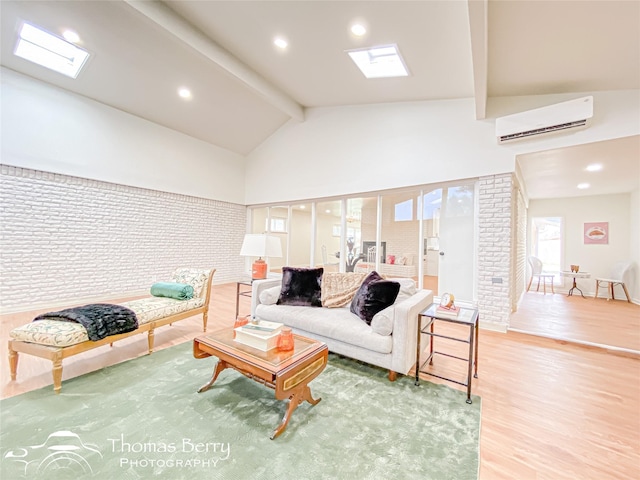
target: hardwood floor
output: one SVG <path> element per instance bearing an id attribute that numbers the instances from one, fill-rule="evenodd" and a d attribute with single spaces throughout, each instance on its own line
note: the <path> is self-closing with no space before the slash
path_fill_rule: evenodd
<path id="1" fill-rule="evenodd" d="M 518 331 L 581 343 L 609 346 L 627 351 L 634 351 L 640 354 L 640 306 L 621 300 L 608 300 L 601 298 L 570 296 L 560 293 L 554 294 L 530 291 L 524 294 L 516 312 L 511 315 L 510 328 Z"/>
<path id="2" fill-rule="evenodd" d="M 607 350 L 513 332 L 501 333 L 481 331 L 479 349 L 479 378 L 473 382 L 473 393 L 482 397 L 481 455 L 480 476 L 482 480 L 505 479 L 550 479 L 640 479 L 640 357 L 615 354 Z M 65 360 L 63 375 L 63 392 L 65 379 L 145 354 L 146 336 L 141 335 Z M 18 369 L 18 381 L 9 381 L 8 366 L 3 362 L 0 380 L 3 398 L 52 384 L 50 362 L 27 356 L 21 356 Z M 234 325 L 236 284 L 214 285 L 209 321 L 210 331 Z M 156 348 L 160 349 L 191 340 L 201 333 L 200 316 L 160 329 L 156 332 Z M 594 301 L 578 298 L 566 301 L 546 295 L 552 309 L 564 309 L 565 315 L 572 318 L 611 318 L 605 314 L 611 306 L 602 300 L 603 313 L 593 315 Z M 2 355 L 6 358 L 6 341 L 11 328 L 31 320 L 38 311 L 0 316 Z M 241 298 L 240 314 L 249 313 L 250 299 Z M 449 365 L 454 373 L 463 373 L 463 361 Z M 527 311 L 524 307 L 518 312 L 524 321 Z M 437 368 L 448 368 L 449 364 L 438 362 Z M 434 378 L 425 376 L 424 380 L 441 382 Z M 533 316 L 538 317 L 532 302 Z M 456 350 L 460 346 L 452 345 L 452 352 Z M 449 383 L 454 388 L 465 388 Z M 632 317 L 637 310 L 630 310 Z"/>

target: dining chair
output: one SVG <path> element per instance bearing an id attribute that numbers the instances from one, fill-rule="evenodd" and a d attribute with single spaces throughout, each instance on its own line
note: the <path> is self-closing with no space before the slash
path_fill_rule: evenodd
<path id="1" fill-rule="evenodd" d="M 546 285 L 547 281 L 551 281 L 550 282 L 552 293 L 555 293 L 554 288 L 554 277 L 555 275 L 551 273 L 543 272 L 543 263 L 538 257 L 534 256 L 528 256 L 528 262 L 531 268 L 531 275 L 529 283 L 527 287 L 528 292 L 535 276 L 538 279 L 536 291 L 539 291 L 540 283 L 541 279 L 543 282 L 543 290 L 546 295 Z"/>
<path id="2" fill-rule="evenodd" d="M 627 274 L 633 268 L 633 263 L 629 261 L 623 261 L 615 263 L 608 278 L 596 278 L 596 287 L 595 298 L 598 298 L 598 291 L 600 286 L 606 287 L 611 298 L 610 299 L 615 300 L 614 291 L 614 287 L 617 285 L 621 285 L 628 302 L 631 303 L 629 295 L 625 282 L 625 278 Z M 607 296 L 607 300 L 609 300 L 609 296 Z"/>

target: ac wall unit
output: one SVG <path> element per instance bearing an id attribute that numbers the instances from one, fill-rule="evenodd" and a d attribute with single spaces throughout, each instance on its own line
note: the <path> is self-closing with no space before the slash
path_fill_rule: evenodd
<path id="1" fill-rule="evenodd" d="M 588 96 L 556 104 L 498 118 L 496 120 L 496 136 L 499 144 L 511 141 L 579 127 L 587 126 L 587 120 L 593 117 L 593 96 Z"/>

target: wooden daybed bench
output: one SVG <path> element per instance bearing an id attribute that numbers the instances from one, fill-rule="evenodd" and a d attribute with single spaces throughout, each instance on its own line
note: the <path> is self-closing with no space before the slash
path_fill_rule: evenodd
<path id="1" fill-rule="evenodd" d="M 173 273 L 171 281 L 192 285 L 195 294 L 191 300 L 178 300 L 162 297 L 150 297 L 124 302 L 119 304 L 134 311 L 138 320 L 138 328 L 130 332 L 108 336 L 100 340 L 94 341 L 89 340 L 86 328 L 78 323 L 55 320 L 39 320 L 11 330 L 8 348 L 11 379 L 16 381 L 19 352 L 51 360 L 53 364 L 52 368 L 54 392 L 59 393 L 61 389 L 62 377 L 62 359 L 127 338 L 144 332 L 148 333 L 148 352 L 152 354 L 154 346 L 154 329 L 202 313 L 203 317 L 203 331 L 206 332 L 212 280 L 215 269 L 203 270 L 180 268 Z"/>

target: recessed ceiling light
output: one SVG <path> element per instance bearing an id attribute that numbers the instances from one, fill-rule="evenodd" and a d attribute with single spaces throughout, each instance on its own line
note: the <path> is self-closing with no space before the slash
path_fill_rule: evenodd
<path id="1" fill-rule="evenodd" d="M 81 40 L 80 39 L 79 35 L 74 31 L 70 30 L 64 30 L 63 35 L 64 39 L 71 43 L 77 43 Z"/>
<path id="2" fill-rule="evenodd" d="M 286 49 L 288 45 L 288 43 L 284 38 L 280 37 L 276 37 L 274 40 L 274 45 L 275 45 L 281 49 Z"/>
<path id="3" fill-rule="evenodd" d="M 188 88 L 182 87 L 178 89 L 178 94 L 181 98 L 186 99 L 191 99 L 192 97 L 191 91 Z"/>
<path id="4" fill-rule="evenodd" d="M 602 170 L 603 167 L 602 164 L 591 164 L 586 167 L 586 170 L 590 172 L 594 172 Z"/>
<path id="5" fill-rule="evenodd" d="M 367 78 L 378 78 L 408 76 L 408 71 L 401 57 L 396 45 L 386 45 L 363 49 L 351 50 L 346 51 L 365 76 Z"/>
<path id="6" fill-rule="evenodd" d="M 367 31 L 365 26 L 361 24 L 357 23 L 351 26 L 351 32 L 356 36 L 361 36 L 365 35 Z"/>
<path id="7" fill-rule="evenodd" d="M 307 207 L 304 205 L 300 205 L 299 209 L 300 207 L 300 209 L 304 209 Z"/>
<path id="8" fill-rule="evenodd" d="M 328 209 L 324 211 L 326 212 L 324 213 L 330 214 L 331 212 L 332 211 Z"/>
<path id="9" fill-rule="evenodd" d="M 589 183 L 581 183 L 577 185 L 578 190 L 579 189 L 587 189 L 591 186 L 590 185 Z"/>
<path id="10" fill-rule="evenodd" d="M 19 38 L 14 51 L 15 55 L 42 66 L 75 79 L 89 56 L 88 52 L 74 45 L 31 24 L 23 23 L 19 33 Z"/>

